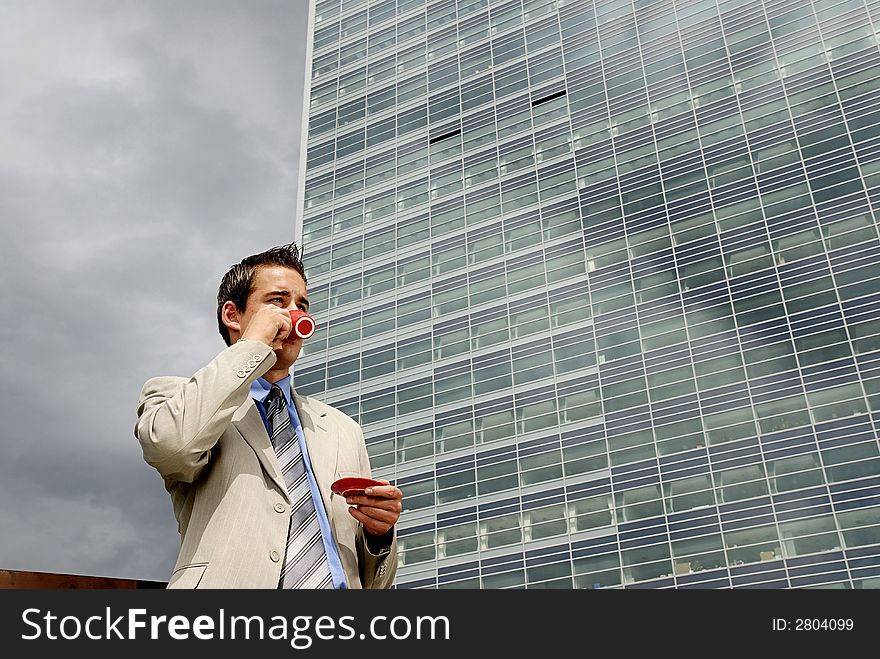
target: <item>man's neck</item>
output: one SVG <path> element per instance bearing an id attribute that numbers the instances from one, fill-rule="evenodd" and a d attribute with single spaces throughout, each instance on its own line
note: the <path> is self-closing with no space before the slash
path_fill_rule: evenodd
<path id="1" fill-rule="evenodd" d="M 278 382 L 289 376 L 289 368 L 287 369 L 271 369 L 262 376 L 265 380 L 271 384 Z"/>

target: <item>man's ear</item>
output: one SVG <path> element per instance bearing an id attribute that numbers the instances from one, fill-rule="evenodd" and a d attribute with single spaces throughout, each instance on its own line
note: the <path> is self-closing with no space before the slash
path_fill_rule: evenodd
<path id="1" fill-rule="evenodd" d="M 228 329 L 241 333 L 241 327 L 240 323 L 241 319 L 240 314 L 234 302 L 230 301 L 226 301 L 221 308 L 221 320 Z"/>

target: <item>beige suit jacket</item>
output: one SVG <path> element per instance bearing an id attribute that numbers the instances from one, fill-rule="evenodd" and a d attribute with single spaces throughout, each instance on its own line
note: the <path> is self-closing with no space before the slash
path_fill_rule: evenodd
<path id="1" fill-rule="evenodd" d="M 274 364 L 276 356 L 266 344 L 245 340 L 227 348 L 190 378 L 160 377 L 147 381 L 142 389 L 135 431 L 146 461 L 159 471 L 171 496 L 181 538 L 181 549 L 168 588 L 277 588 L 285 552 L 291 505 L 279 465 L 261 416 L 250 395 L 250 385 Z M 340 556 L 349 588 L 390 588 L 397 568 L 396 537 L 376 554 L 367 545 L 363 528 L 348 512 L 344 498 L 331 492 L 330 485 L 336 479 L 349 476 L 370 476 L 370 467 L 362 432 L 357 422 L 331 406 L 293 392 L 314 472 Z"/>

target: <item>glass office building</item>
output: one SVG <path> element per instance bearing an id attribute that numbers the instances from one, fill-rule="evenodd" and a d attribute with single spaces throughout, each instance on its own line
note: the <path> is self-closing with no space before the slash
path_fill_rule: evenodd
<path id="1" fill-rule="evenodd" d="M 301 228 L 313 307 L 319 326 L 296 370 L 297 389 L 335 405 L 362 423 L 375 472 L 405 490 L 397 587 L 568 588 L 810 587 L 867 588 L 880 586 L 880 67 L 880 0 L 320 0 L 312 6 Z"/>

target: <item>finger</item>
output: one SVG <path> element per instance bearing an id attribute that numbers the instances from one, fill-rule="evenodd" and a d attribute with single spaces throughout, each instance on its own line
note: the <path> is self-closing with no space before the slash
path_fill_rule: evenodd
<path id="1" fill-rule="evenodd" d="M 367 531 L 374 535 L 382 535 L 392 528 L 394 524 L 380 521 L 366 515 L 356 508 L 348 508 L 349 512 L 354 518 L 358 520 Z"/>
<path id="2" fill-rule="evenodd" d="M 369 518 L 379 521 L 392 524 L 396 522 L 399 517 L 398 512 L 367 506 L 358 506 L 354 508 Z"/>
<path id="3" fill-rule="evenodd" d="M 276 332 L 275 337 L 279 342 L 287 337 L 292 329 L 292 323 L 288 311 L 274 305 L 269 305 L 265 307 L 265 311 L 268 315 L 267 318 L 275 326 Z"/>
<path id="4" fill-rule="evenodd" d="M 365 494 L 369 496 L 381 497 L 393 499 L 401 499 L 403 495 L 401 490 L 389 484 L 382 486 L 373 486 L 365 489 Z"/>
<path id="5" fill-rule="evenodd" d="M 402 506 L 377 506 L 363 503 L 361 504 L 352 504 L 351 506 L 363 511 L 372 516 L 377 518 L 381 517 L 385 519 L 390 519 L 390 516 L 399 517 L 402 511 Z"/>
<path id="6" fill-rule="evenodd" d="M 402 508 L 402 499 L 397 499 L 381 498 L 362 496 L 351 496 L 346 498 L 347 505 L 367 506 L 390 510 L 399 512 Z"/>
<path id="7" fill-rule="evenodd" d="M 279 342 L 290 337 L 293 327 L 292 323 L 288 322 L 286 326 L 283 322 L 279 327 L 276 335 L 276 339 L 280 341 Z"/>
<path id="8" fill-rule="evenodd" d="M 280 313 L 279 317 L 283 328 L 288 334 L 293 328 L 293 323 L 288 310 L 284 309 L 280 309 Z"/>

